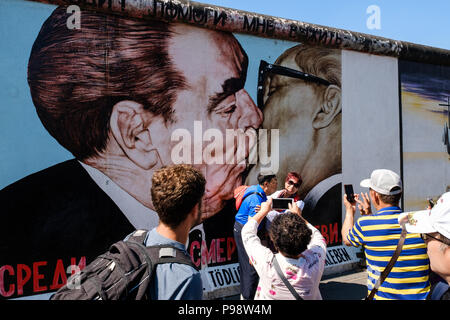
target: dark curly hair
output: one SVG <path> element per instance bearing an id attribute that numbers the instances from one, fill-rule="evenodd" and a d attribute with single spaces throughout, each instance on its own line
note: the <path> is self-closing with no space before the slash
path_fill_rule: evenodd
<path id="1" fill-rule="evenodd" d="M 183 222 L 189 213 L 196 204 L 200 205 L 205 191 L 206 180 L 201 172 L 189 165 L 184 164 L 180 164 L 160 168 L 154 173 L 152 179 L 151 195 L 153 204 L 161 222 L 174 229 Z"/>
<path id="2" fill-rule="evenodd" d="M 308 227 L 303 218 L 291 212 L 287 212 L 276 216 L 272 222 L 269 233 L 271 239 L 275 247 L 279 252 L 288 257 L 294 258 L 306 250 L 312 236 L 312 232 Z"/>

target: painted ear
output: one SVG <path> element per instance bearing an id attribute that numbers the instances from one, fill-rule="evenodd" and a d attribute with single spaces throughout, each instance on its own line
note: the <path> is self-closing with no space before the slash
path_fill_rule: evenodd
<path id="1" fill-rule="evenodd" d="M 155 166 L 160 161 L 158 152 L 156 146 L 153 145 L 149 129 L 148 128 L 154 118 L 151 113 L 145 110 L 142 105 L 134 101 L 125 100 L 117 103 L 113 106 L 110 122 L 111 131 L 115 139 L 128 158 L 141 168 L 147 170 Z"/>
<path id="2" fill-rule="evenodd" d="M 313 121 L 313 127 L 316 129 L 321 129 L 326 127 L 330 125 L 333 120 L 341 111 L 341 89 L 337 86 L 333 85 L 329 85 L 325 91 L 323 95 L 323 100 L 322 105 L 316 114 Z"/>

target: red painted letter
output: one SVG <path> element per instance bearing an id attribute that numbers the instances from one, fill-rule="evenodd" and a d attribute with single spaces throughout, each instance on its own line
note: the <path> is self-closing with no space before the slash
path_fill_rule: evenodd
<path id="1" fill-rule="evenodd" d="M 65 285 L 67 281 L 67 277 L 65 271 L 62 259 L 58 259 L 56 265 L 54 274 L 53 281 L 50 287 L 51 290 L 56 290 L 60 288 Z M 61 278 L 62 282 L 57 282 Z"/>
<path id="2" fill-rule="evenodd" d="M 35 292 L 39 292 L 47 290 L 47 287 L 45 286 L 41 287 L 40 285 L 39 287 L 39 280 L 44 278 L 44 275 L 40 274 L 38 269 L 40 266 L 44 266 L 48 264 L 47 263 L 46 261 L 40 261 L 42 262 L 37 262 L 33 263 L 33 291 Z"/>
<path id="3" fill-rule="evenodd" d="M 9 265 L 5 265 L 0 268 L 0 295 L 7 297 L 11 296 L 14 293 L 15 287 L 12 283 L 9 287 L 9 291 L 5 291 L 4 284 L 4 273 L 7 269 L 10 275 L 14 275 L 14 269 Z"/>
<path id="4" fill-rule="evenodd" d="M 236 243 L 234 237 L 228 237 L 227 240 L 227 260 L 230 261 L 233 253 L 236 249 Z"/>
<path id="5" fill-rule="evenodd" d="M 191 243 L 190 252 L 191 260 L 194 256 L 194 247 L 201 248 L 199 241 L 194 241 Z M 195 266 L 199 267 L 200 263 L 201 265 L 201 260 L 200 258 L 196 260 L 198 261 L 194 261 L 192 262 L 196 265 Z"/>
<path id="6" fill-rule="evenodd" d="M 31 268 L 24 264 L 18 264 L 17 267 L 17 293 L 18 295 L 22 295 L 23 293 L 23 288 L 27 281 L 28 282 L 30 280 L 31 274 Z M 25 277 L 23 276 L 22 271 L 25 271 Z"/>
<path id="7" fill-rule="evenodd" d="M 221 243 L 224 242 L 225 242 L 225 238 L 218 238 L 216 242 L 217 248 L 216 253 L 217 251 L 217 262 L 223 262 L 227 260 L 223 257 L 222 256 L 222 252 L 223 254 L 224 250 L 221 246 Z"/>
<path id="8" fill-rule="evenodd" d="M 78 264 L 78 268 L 72 268 L 71 272 L 71 276 L 72 275 L 79 271 L 83 270 L 86 266 L 86 257 L 84 256 L 82 257 L 81 257 L 79 262 Z M 74 266 L 76 265 L 76 258 L 72 257 L 74 258 L 71 258 L 71 265 Z"/>

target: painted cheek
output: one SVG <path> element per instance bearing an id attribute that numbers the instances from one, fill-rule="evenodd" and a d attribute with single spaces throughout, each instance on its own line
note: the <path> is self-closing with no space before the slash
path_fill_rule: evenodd
<path id="1" fill-rule="evenodd" d="M 255 104 L 249 95 L 246 90 L 243 89 L 236 93 L 236 105 L 238 109 L 236 113 L 239 117 L 238 122 L 238 127 L 244 129 L 251 127 L 255 128 L 259 128 L 262 123 L 263 119 L 263 115 L 261 111 Z"/>

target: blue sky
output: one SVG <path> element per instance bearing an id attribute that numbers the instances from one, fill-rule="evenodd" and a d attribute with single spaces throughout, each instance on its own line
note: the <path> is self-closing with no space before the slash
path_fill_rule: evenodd
<path id="1" fill-rule="evenodd" d="M 322 0 L 318 1 L 292 0 L 204 0 L 199 2 L 279 17 L 331 27 L 375 35 L 392 39 L 416 43 L 450 50 L 450 0 L 338 0 Z M 377 5 L 380 10 L 380 29 L 368 29 L 366 23 L 370 16 L 366 11 L 370 5 Z"/>

